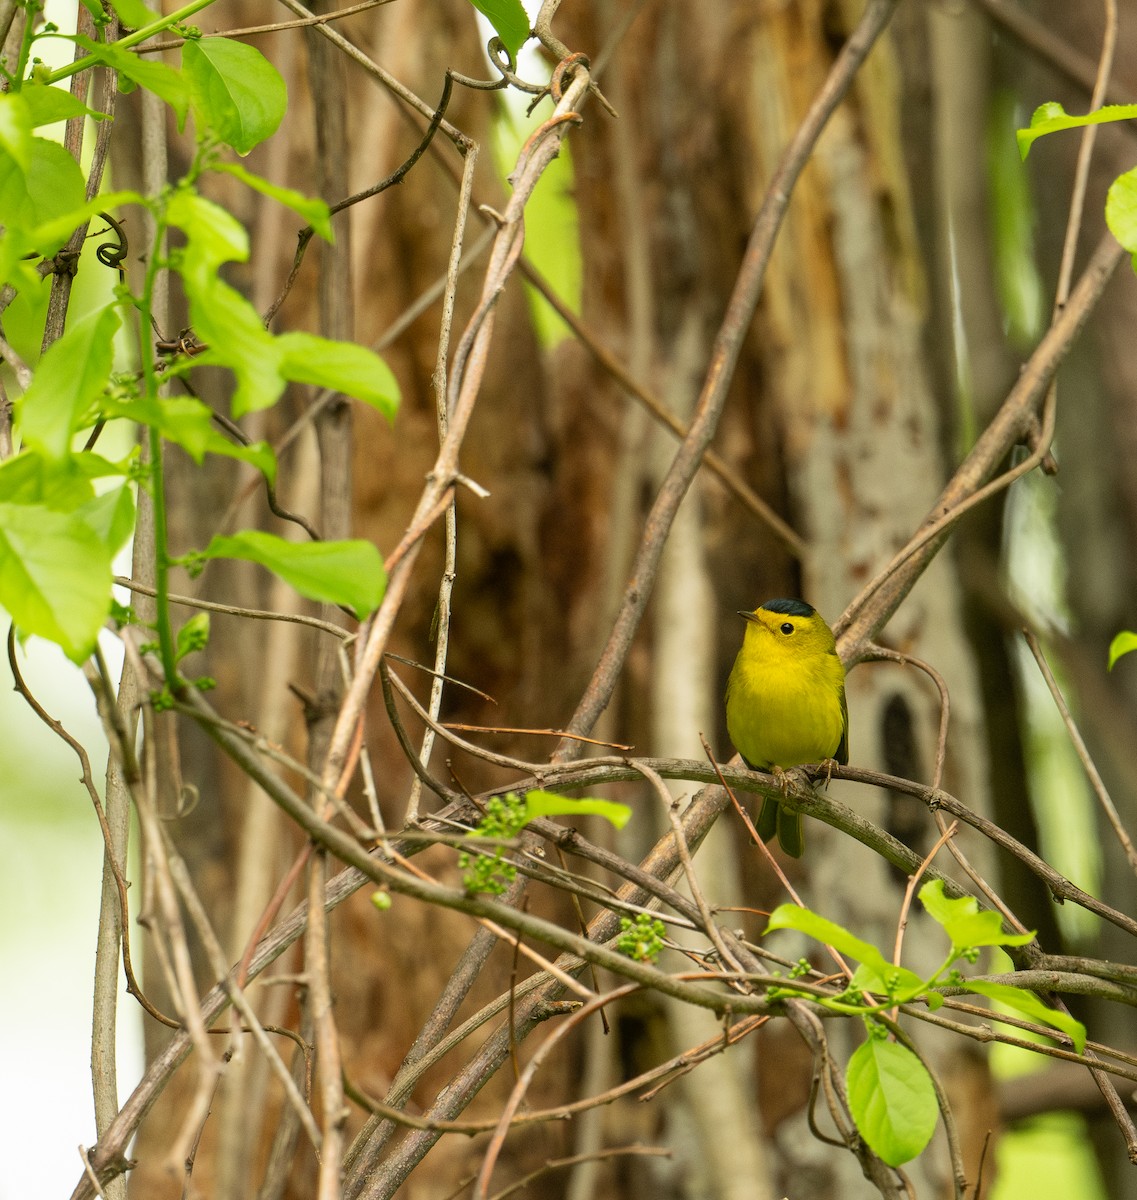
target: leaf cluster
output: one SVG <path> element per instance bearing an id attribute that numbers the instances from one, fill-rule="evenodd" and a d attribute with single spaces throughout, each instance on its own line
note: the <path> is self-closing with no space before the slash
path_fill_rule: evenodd
<path id="1" fill-rule="evenodd" d="M 850 1059 L 847 1072 L 850 1107 L 863 1138 L 884 1161 L 895 1167 L 916 1157 L 928 1143 L 937 1125 L 938 1104 L 934 1082 L 920 1058 L 906 1044 L 890 1040 L 881 1015 L 904 1004 L 923 1003 L 934 1011 L 944 1003 L 938 989 L 961 986 L 1064 1034 L 1081 1054 L 1087 1038 L 1084 1026 L 1070 1015 L 1043 1003 L 1035 993 L 1020 987 L 963 977 L 954 965 L 961 960 L 974 964 L 983 948 L 1024 946 L 1034 939 L 1034 933 L 1006 933 L 999 913 L 980 909 L 975 897 L 948 897 L 940 880 L 931 880 L 920 889 L 919 897 L 926 911 L 945 933 L 950 946 L 940 967 L 927 979 L 885 958 L 878 948 L 836 923 L 802 906 L 780 905 L 770 917 L 767 932 L 789 928 L 805 934 L 859 963 L 844 991 L 834 997 L 796 990 L 788 983 L 783 994 L 807 996 L 832 1013 L 863 1018 L 869 1035 Z"/>

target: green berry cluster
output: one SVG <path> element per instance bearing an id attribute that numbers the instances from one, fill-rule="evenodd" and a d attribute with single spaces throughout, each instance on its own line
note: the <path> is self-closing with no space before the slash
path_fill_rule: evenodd
<path id="1" fill-rule="evenodd" d="M 463 875 L 463 886 L 468 895 L 481 894 L 498 895 L 505 891 L 516 876 L 517 868 L 504 857 L 504 847 L 500 846 L 476 851 L 460 852 L 458 866 Z M 516 837 L 528 819 L 525 799 L 514 792 L 490 799 L 485 814 L 472 833 L 479 838 L 510 840 Z"/>
<path id="2" fill-rule="evenodd" d="M 618 952 L 636 961 L 647 963 L 653 963 L 664 947 L 665 926 L 662 921 L 651 917 L 645 913 L 638 913 L 635 918 L 623 917 L 620 923 L 621 933 L 615 945 Z"/>

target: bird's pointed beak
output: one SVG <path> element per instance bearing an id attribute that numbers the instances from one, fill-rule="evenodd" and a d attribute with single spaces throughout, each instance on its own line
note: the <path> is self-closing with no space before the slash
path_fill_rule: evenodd
<path id="1" fill-rule="evenodd" d="M 737 614 L 745 620 L 754 623 L 761 623 L 755 612 L 743 610 L 738 610 Z"/>

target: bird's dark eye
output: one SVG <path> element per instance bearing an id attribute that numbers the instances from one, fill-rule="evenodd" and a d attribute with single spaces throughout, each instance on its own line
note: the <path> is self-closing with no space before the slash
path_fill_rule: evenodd
<path id="1" fill-rule="evenodd" d="M 781 623 L 780 630 L 785 635 L 789 635 L 793 633 L 795 628 L 793 624 L 789 622 Z"/>

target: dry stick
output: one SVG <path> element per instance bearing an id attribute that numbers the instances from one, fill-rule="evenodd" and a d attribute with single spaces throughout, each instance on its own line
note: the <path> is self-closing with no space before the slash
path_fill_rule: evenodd
<path id="1" fill-rule="evenodd" d="M 54 267 L 41 346 L 41 354 L 63 335 L 76 267 L 86 236 L 89 220 L 75 229 L 65 245 L 54 257 Z M 65 123 L 63 145 L 77 165 L 81 161 L 86 114 L 71 118 Z M 70 94 L 85 106 L 93 71 L 89 68 L 71 76 Z M 80 6 L 76 26 L 76 34 L 91 37 L 95 31 L 91 12 Z M 98 170 L 89 177 L 86 192 L 88 199 L 98 191 L 105 159 L 105 154 L 97 164 Z M 76 44 L 74 61 L 86 56 L 86 52 Z M 98 123 L 104 126 L 112 126 L 113 120 Z"/>
<path id="2" fill-rule="evenodd" d="M 440 446 L 445 443 L 449 427 L 447 372 L 453 316 L 467 220 L 479 147 L 471 142 L 465 155 L 450 255 L 447 268 L 440 335 L 435 367 L 431 382 L 436 404 L 436 419 Z M 430 715 L 435 721 L 440 713 L 448 652 L 451 616 L 451 599 L 457 571 L 457 514 L 455 492 L 451 490 L 445 516 L 445 553 L 436 609 L 437 630 L 433 676 L 429 704 Z M 404 823 L 409 824 L 417 820 L 422 789 L 422 779 L 416 774 L 408 797 Z M 434 741 L 434 730 L 427 727 L 418 757 L 425 764 L 429 763 Z"/>
<path id="3" fill-rule="evenodd" d="M 900 909 L 894 946 L 893 964 L 899 968 L 901 961 L 903 942 L 908 922 L 908 917 L 917 885 L 941 848 L 952 839 L 959 824 L 954 821 L 942 831 L 940 836 L 926 855 L 918 870 L 909 877 Z"/>
<path id="4" fill-rule="evenodd" d="M 596 1011 L 639 990 L 636 984 L 624 985 L 605 995 L 595 997 L 558 1025 L 528 1062 L 503 1108 L 483 1161 L 473 1193 L 476 1200 L 487 1200 L 490 1179 L 506 1135 L 519 1106 L 538 1069 L 558 1043 Z"/>
<path id="5" fill-rule="evenodd" d="M 194 923 L 213 970 L 218 978 L 227 980 L 226 986 L 230 1001 L 244 1019 L 245 1027 L 240 1032 L 250 1031 L 273 1072 L 281 1083 L 287 1100 L 295 1111 L 314 1148 L 319 1152 L 321 1145 L 320 1131 L 288 1069 L 270 1040 L 240 984 L 228 978 L 229 970 L 222 948 L 194 886 L 189 872 L 184 862 L 167 837 L 165 842 L 172 878 Z"/>
<path id="6" fill-rule="evenodd" d="M 514 191 L 506 208 L 492 251 L 480 301 L 459 343 L 448 389 L 449 429 L 410 526 L 418 527 L 423 516 L 436 508 L 458 474 L 458 453 L 477 399 L 493 329 L 495 305 L 521 251 L 524 208 L 539 178 L 557 153 L 568 126 L 562 121 L 583 97 L 588 85 L 588 73 L 578 67 L 552 118 L 543 126 L 531 152 L 514 177 Z M 370 623 L 356 665 L 356 674 L 342 705 L 325 763 L 325 781 L 338 779 L 345 766 L 349 744 L 362 713 L 422 541 L 419 536 L 391 576 L 384 600 Z"/>
<path id="7" fill-rule="evenodd" d="M 1061 716 L 1071 742 L 1105 814 L 1133 870 L 1137 873 L 1137 852 L 1082 737 L 1035 634 L 1024 628 L 1024 636 Z"/>
<path id="8" fill-rule="evenodd" d="M 143 856 L 157 894 L 158 918 L 171 958 L 171 987 L 179 1014 L 185 1023 L 199 1057 L 197 1085 L 186 1109 L 183 1124 L 170 1149 L 167 1163 L 172 1174 L 186 1161 L 196 1133 L 206 1116 L 223 1065 L 213 1053 L 193 972 L 191 956 L 162 835 L 160 822 L 150 798 L 156 794 L 153 755 L 148 756 L 147 780 L 142 779 L 108 679 L 100 672 L 94 680 L 101 693 L 100 716 L 108 723 L 107 734 L 135 808 L 142 837 Z M 144 668 L 139 660 L 131 664 L 139 679 L 144 677 Z M 159 951 L 168 949 L 157 935 L 154 948 Z M 133 657 L 130 641 L 123 641 L 128 654 Z"/>
<path id="9" fill-rule="evenodd" d="M 363 0 L 349 7 L 335 10 L 327 13 L 289 21 L 201 33 L 199 40 L 204 41 L 212 38 L 223 37 L 232 39 L 327 24 L 392 2 L 392 0 Z M 164 42 L 151 42 L 136 49 L 136 54 L 155 53 L 179 48 L 187 42 L 184 37 Z"/>
<path id="10" fill-rule="evenodd" d="M 168 592 L 167 600 L 171 603 L 202 610 L 215 612 L 243 618 L 302 624 L 322 632 L 331 634 L 341 640 L 350 640 L 354 635 L 341 626 L 309 616 L 236 606 Z M 156 588 L 128 577 L 115 575 L 112 580 L 115 584 L 142 595 L 152 597 L 156 595 Z"/>
<path id="11" fill-rule="evenodd" d="M 847 665 L 857 662 L 930 564 L 960 517 L 1038 465 L 1047 454 L 1053 423 L 1052 405 L 1046 410 L 1041 443 L 1026 460 L 989 483 L 985 483 L 1008 453 L 1033 431 L 1037 410 L 1046 395 L 1049 381 L 1081 330 L 1125 252 L 1109 232 L 1104 235 L 1066 305 L 1040 341 L 1003 404 L 938 497 L 921 528 L 901 551 L 866 585 L 834 626 L 840 654 Z"/>
<path id="12" fill-rule="evenodd" d="M 345 1156 L 345 1169 L 349 1180 L 360 1157 L 366 1153 L 373 1161 L 402 1121 L 402 1111 L 438 1044 L 450 1026 L 459 1008 L 473 988 L 498 940 L 497 935 L 485 926 L 479 926 L 455 967 L 387 1091 L 383 1104 L 374 1110 Z M 504 903 L 512 905 L 521 897 L 525 884 L 519 879 L 514 879 L 502 897 Z"/>
<path id="13" fill-rule="evenodd" d="M 714 343 L 709 366 L 688 432 L 668 470 L 647 519 L 631 575 L 604 651 L 568 728 L 572 732 L 588 734 L 608 704 L 646 606 L 658 570 L 664 544 L 678 508 L 703 459 L 718 424 L 743 341 L 751 325 L 770 255 L 794 186 L 828 120 L 844 96 L 860 66 L 890 18 L 898 0 L 869 0 L 859 23 L 839 53 L 819 93 L 787 147 L 772 178 L 750 237 L 724 318 Z M 566 761 L 579 757 L 581 745 L 567 742 L 558 747 L 553 760 Z M 556 4 L 545 4 L 538 19 L 537 30 L 546 27 Z"/>
<path id="14" fill-rule="evenodd" d="M 626 392 L 635 398 L 662 424 L 682 440 L 689 430 L 663 403 L 657 396 L 639 383 L 616 356 L 601 343 L 597 335 L 568 306 L 547 281 L 527 259 L 523 258 L 519 266 L 521 273 L 571 329 L 583 346 Z M 703 459 L 704 464 L 743 505 L 768 527 L 791 554 L 800 559 L 805 555 L 805 541 L 714 451 L 707 449 Z"/>
<path id="15" fill-rule="evenodd" d="M 932 787 L 940 787 L 946 754 L 946 743 L 950 718 L 950 696 L 946 682 L 938 671 L 925 661 L 892 649 L 873 644 L 866 656 L 867 660 L 891 661 L 917 667 L 932 679 L 939 693 L 941 705 L 939 731 Z M 962 869 L 995 909 L 1000 912 L 1010 927 L 1018 932 L 1025 932 L 1025 928 L 994 889 L 971 863 L 954 839 L 947 840 L 948 849 Z M 947 827 L 944 817 L 938 811 L 932 814 L 942 835 Z"/>
<path id="16" fill-rule="evenodd" d="M 1107 232 L 1099 244 L 1069 303 L 1069 282 L 1078 227 L 1075 216 L 1080 213 L 1092 140 L 1083 139 L 1067 234 L 1053 322 L 997 414 L 944 489 L 920 531 L 858 595 L 834 627 L 841 656 L 848 665 L 862 658 L 865 645 L 879 632 L 944 543 L 951 528 L 962 515 L 1048 459 L 1057 395 L 1049 381 L 1096 303 L 1124 251 Z M 1042 431 L 1029 458 L 985 486 L 981 486 L 1014 445 L 1033 433 L 1040 403 L 1043 409 Z M 1095 85 L 1095 101 L 1099 102 L 1108 78 L 1114 38 L 1107 29 Z"/>
<path id="17" fill-rule="evenodd" d="M 1073 902 L 1137 937 L 1137 919 L 1093 897 L 1046 863 L 1041 857 L 951 794 L 917 782 L 862 768 L 834 766 L 831 778 L 852 780 L 913 797 L 934 812 L 940 808 L 969 825 L 1022 862 L 1044 882 L 1056 900 Z M 811 789 L 791 786 L 783 794 L 768 776 L 729 765 L 722 768 L 724 780 L 735 788 L 785 801 L 791 810 L 812 816 L 855 838 L 907 874 L 919 867 L 921 857 L 851 808 Z M 544 768 L 539 775 L 516 781 L 497 791 L 548 788 L 593 787 L 637 778 L 635 768 L 624 760 L 598 759 Z M 716 779 L 713 770 L 700 760 L 646 759 L 664 777 L 711 783 Z M 698 797 L 684 813 L 685 829 L 726 807 L 727 797 Z M 933 869 L 928 875 L 942 880 L 952 897 L 967 894 L 949 877 Z"/>
<path id="18" fill-rule="evenodd" d="M 850 1114 L 842 1077 L 836 1071 L 819 1015 L 800 1002 L 790 1002 L 786 1007 L 786 1015 L 813 1055 L 820 1080 L 825 1092 L 826 1102 L 843 1144 L 859 1161 L 866 1178 L 871 1181 L 885 1200 L 899 1200 L 900 1193 L 895 1180 L 895 1169 L 886 1166 L 869 1148 L 857 1132 L 855 1122 Z M 816 1127 L 811 1107 L 808 1115 L 811 1130 L 820 1141 L 831 1142 Z"/>
<path id="19" fill-rule="evenodd" d="M 1055 308 L 1060 308 L 1068 298 L 1073 270 L 1073 264 L 1080 234 L 1091 159 L 1099 127 L 1091 124 L 1082 128 L 1071 199 L 1055 296 Z M 1105 27 L 1095 82 L 1090 102 L 1091 111 L 1100 108 L 1107 90 L 1116 47 L 1118 18 L 1116 0 L 1102 0 L 1105 11 Z"/>
<path id="20" fill-rule="evenodd" d="M 608 1147 L 585 1153 L 572 1155 L 557 1159 L 549 1159 L 539 1168 L 520 1178 L 504 1189 L 493 1196 L 490 1200 L 506 1200 L 517 1192 L 524 1190 L 541 1177 L 554 1171 L 597 1161 L 602 1161 L 617 1157 L 640 1156 L 671 1158 L 674 1153 L 671 1149 L 634 1144 L 623 1146 Z"/>
<path id="21" fill-rule="evenodd" d="M 691 855 L 678 814 L 679 801 L 670 794 L 661 776 L 642 761 L 632 760 L 635 766 L 649 783 L 663 806 L 672 829 L 679 858 L 687 884 L 699 912 L 703 928 L 724 963 L 737 973 L 744 969 L 725 943 L 709 906 L 698 883 Z"/>
<path id="22" fill-rule="evenodd" d="M 604 1105 L 650 1084 L 655 1085 L 636 1098 L 642 1102 L 647 1101 L 706 1059 L 723 1052 L 767 1022 L 769 1018 L 762 1016 L 741 1021 L 731 1027 L 725 1036 L 717 1035 L 637 1075 L 595 1095 L 546 1109 L 532 1110 L 517 1114 L 513 1122 L 514 1127 L 559 1121 Z M 461 1121 L 436 1121 L 411 1115 L 400 1109 L 377 1101 L 354 1089 L 353 1099 L 372 1113 L 399 1126 L 411 1129 L 451 1133 L 473 1134 L 492 1131 L 498 1122 L 496 1118 Z M 502 1011 L 499 1004 L 494 1011 Z"/>

